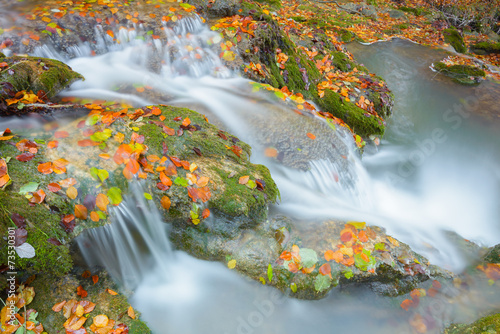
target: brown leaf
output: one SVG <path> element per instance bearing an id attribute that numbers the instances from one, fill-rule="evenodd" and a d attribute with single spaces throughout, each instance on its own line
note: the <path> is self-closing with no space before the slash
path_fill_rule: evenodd
<path id="1" fill-rule="evenodd" d="M 243 176 L 239 178 L 239 184 L 245 185 L 247 182 L 248 184 L 249 178 L 248 174 L 247 176 Z"/>
<path id="2" fill-rule="evenodd" d="M 37 204 L 41 204 L 44 200 L 46 196 L 46 194 L 43 189 L 39 189 L 39 190 L 33 193 L 33 197 L 29 200 L 31 202 L 29 203 Z"/>
<path id="3" fill-rule="evenodd" d="M 35 155 L 33 153 L 27 152 L 25 153 L 23 153 L 17 156 L 16 157 L 17 160 L 22 162 L 26 162 L 32 160 Z"/>

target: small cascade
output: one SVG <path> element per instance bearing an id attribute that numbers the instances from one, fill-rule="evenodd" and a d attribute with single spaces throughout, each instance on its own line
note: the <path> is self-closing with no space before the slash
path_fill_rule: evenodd
<path id="1" fill-rule="evenodd" d="M 78 244 L 85 259 L 89 265 L 98 265 L 103 267 L 119 282 L 128 289 L 132 289 L 142 282 L 145 274 L 149 272 L 151 268 L 156 268 L 158 274 L 163 281 L 168 280 L 167 263 L 173 260 L 173 254 L 167 231 L 167 226 L 154 204 L 144 199 L 144 191 L 138 181 L 129 184 L 129 194 L 125 196 L 124 201 L 117 208 L 110 208 L 112 224 L 94 229 L 86 230 L 83 235 L 78 238 Z"/>

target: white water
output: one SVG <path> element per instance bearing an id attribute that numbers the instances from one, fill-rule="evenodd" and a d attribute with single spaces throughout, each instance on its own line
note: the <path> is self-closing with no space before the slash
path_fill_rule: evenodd
<path id="1" fill-rule="evenodd" d="M 149 72 L 147 59 L 152 55 L 151 45 L 123 33 L 121 45 L 110 45 L 104 33 L 101 48 L 107 53 L 91 58 L 85 45 L 74 47 L 73 59 L 68 59 L 47 48 L 39 50 L 39 54 L 62 59 L 86 77 L 86 81 L 76 83 L 64 95 L 98 99 L 123 100 L 138 106 L 160 101 L 171 104 L 196 107 L 213 121 L 253 146 L 253 162 L 268 165 L 281 192 L 282 201 L 271 209 L 306 219 L 335 218 L 358 220 L 387 228 L 389 233 L 429 258 L 433 263 L 458 271 L 467 263 L 461 254 L 442 232 L 447 229 L 484 245 L 500 243 L 498 153 L 482 140 L 463 141 L 476 137 L 477 129 L 466 124 L 454 133 L 445 127 L 449 138 L 443 145 L 425 146 L 431 130 L 442 125 L 434 123 L 436 106 L 421 100 L 422 87 L 412 87 L 410 81 L 402 81 L 398 91 L 405 98 L 416 95 L 406 109 L 396 104 L 396 118 L 401 124 L 390 131 L 379 149 L 367 152 L 360 162 L 351 138 L 339 129 L 316 141 L 326 154 L 310 161 L 310 170 L 306 172 L 291 168 L 263 156 L 264 142 L 277 140 L 269 129 L 325 126 L 321 120 L 297 115 L 265 94 L 252 93 L 249 82 L 233 76 L 219 63 L 211 45 L 218 35 L 193 22 L 169 37 L 182 49 L 194 41 L 202 55 L 201 60 L 189 53 L 175 53 L 162 44 L 155 44 L 165 62 L 159 73 Z M 90 241 L 99 245 L 88 253 L 107 254 L 100 262 L 119 280 L 135 291 L 132 302 L 156 333 L 293 333 L 334 331 L 396 333 L 411 332 L 406 320 L 408 314 L 392 306 L 390 302 L 365 291 L 349 296 L 336 291 L 322 301 L 309 302 L 287 299 L 275 290 L 248 281 L 219 264 L 197 260 L 181 252 L 170 252 L 164 224 L 154 208 L 138 213 L 134 209 L 136 197 L 120 208 L 113 225 L 90 233 Z M 135 84 L 150 85 L 156 93 L 154 102 L 146 96 L 116 91 L 116 87 Z M 441 312 L 435 317 L 444 322 L 454 319 L 438 300 Z M 424 158 L 422 163 L 411 163 L 411 153 L 421 150 Z M 420 114 L 411 109 L 412 104 L 431 111 Z M 347 156 L 346 163 L 338 163 L 339 153 Z M 134 233 L 128 229 L 139 225 L 145 228 Z M 409 160 L 412 169 L 405 174 L 404 167 Z M 284 133 L 293 141 L 297 132 Z M 405 77 L 407 69 L 401 65 L 399 73 Z M 483 158 L 478 148 L 487 149 Z"/>

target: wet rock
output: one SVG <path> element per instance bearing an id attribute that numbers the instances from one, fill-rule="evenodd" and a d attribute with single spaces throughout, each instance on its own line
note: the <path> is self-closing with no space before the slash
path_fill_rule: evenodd
<path id="1" fill-rule="evenodd" d="M 472 334 L 476 333 L 489 334 L 500 333 L 500 313 L 496 313 L 482 318 L 471 324 L 453 324 L 444 330 L 444 334 Z"/>
<path id="2" fill-rule="evenodd" d="M 0 82 L 5 86 L 6 82 L 11 85 L 11 90 L 16 92 L 23 91 L 31 91 L 36 94 L 40 91 L 48 98 L 52 97 L 75 81 L 84 79 L 81 75 L 75 72 L 68 66 L 63 63 L 56 60 L 44 58 L 12 56 L 1 59 L 8 65 L 0 69 Z M 0 98 L 13 98 L 3 90 L 4 94 L 0 90 Z"/>
<path id="3" fill-rule="evenodd" d="M 390 10 L 388 13 L 390 17 L 396 19 L 400 19 L 405 17 L 405 13 L 403 11 L 397 10 Z"/>
<path id="4" fill-rule="evenodd" d="M 500 263 L 500 244 L 490 248 L 484 258 L 484 262 L 493 263 Z"/>

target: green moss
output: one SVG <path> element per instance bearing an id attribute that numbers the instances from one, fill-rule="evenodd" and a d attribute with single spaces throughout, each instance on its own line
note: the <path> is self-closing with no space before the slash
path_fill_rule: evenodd
<path id="1" fill-rule="evenodd" d="M 471 324 L 453 324 L 444 330 L 444 334 L 481 334 L 500 333 L 500 312 L 480 319 L 475 322 Z"/>
<path id="2" fill-rule="evenodd" d="M 292 16 L 291 19 L 295 20 L 297 22 L 306 22 L 307 20 L 307 19 L 300 16 Z"/>
<path id="3" fill-rule="evenodd" d="M 500 244 L 490 248 L 490 249 L 486 256 L 485 255 L 484 261 L 490 263 L 500 263 Z"/>
<path id="4" fill-rule="evenodd" d="M 7 62 L 9 66 L 0 71 L 0 82 L 8 82 L 12 84 L 17 91 L 26 90 L 36 93 L 40 90 L 44 91 L 49 98 L 52 97 L 75 81 L 83 78 L 79 73 L 72 71 L 70 67 L 59 61 L 45 58 L 27 57 L 22 57 L 16 56 L 2 59 Z M 11 75 L 9 71 L 15 71 Z"/>
<path id="5" fill-rule="evenodd" d="M 475 78 L 485 77 L 486 73 L 482 70 L 472 66 L 466 65 L 456 65 L 448 66 L 441 62 L 437 62 L 439 63 L 434 64 L 434 68 L 440 72 L 452 78 L 457 82 L 461 84 L 468 85 L 473 85 L 479 83 Z"/>
<path id="6" fill-rule="evenodd" d="M 460 33 L 456 29 L 452 28 L 448 28 L 448 29 L 443 30 L 443 35 L 446 43 L 449 43 L 455 50 L 456 51 L 460 53 L 465 53 L 467 50 L 463 38 Z"/>
<path id="7" fill-rule="evenodd" d="M 355 38 L 355 34 L 345 29 L 342 29 L 340 32 L 340 36 L 342 41 L 346 43 L 350 42 Z"/>
<path id="8" fill-rule="evenodd" d="M 365 111 L 352 103 L 343 101 L 340 95 L 330 90 L 326 90 L 323 98 L 316 101 L 322 110 L 328 112 L 337 117 L 342 119 L 351 127 L 353 131 L 361 136 L 368 136 L 372 134 L 377 135 L 383 135 L 385 131 L 385 127 L 381 120 L 371 115 L 367 116 L 365 115 Z"/>
<path id="9" fill-rule="evenodd" d="M 2 53 L 0 51 L 0 58 L 5 58 L 6 56 Z"/>
<path id="10" fill-rule="evenodd" d="M 279 0 L 254 0 L 257 2 L 262 4 L 266 4 L 272 7 L 273 8 L 277 9 L 281 8 L 281 1 Z"/>
<path id="11" fill-rule="evenodd" d="M 480 50 L 491 53 L 500 53 L 500 42 L 493 43 L 491 42 L 482 42 L 475 44 L 473 47 L 473 49 L 478 50 Z"/>
<path id="12" fill-rule="evenodd" d="M 374 103 L 374 107 L 378 114 L 383 117 L 387 117 L 391 115 L 394 102 L 394 95 L 392 92 L 382 93 L 375 91 L 369 91 L 368 99 Z"/>
<path id="13" fill-rule="evenodd" d="M 406 12 L 411 13 L 416 16 L 426 15 L 428 12 L 426 9 L 422 8 L 415 8 L 403 6 L 402 6 L 397 9 L 404 12 Z"/>

